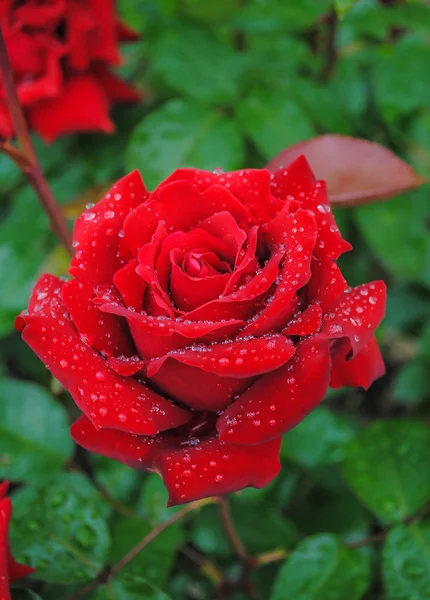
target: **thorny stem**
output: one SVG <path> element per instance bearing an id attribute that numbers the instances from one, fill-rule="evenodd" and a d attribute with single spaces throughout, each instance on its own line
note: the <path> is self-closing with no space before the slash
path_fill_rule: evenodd
<path id="1" fill-rule="evenodd" d="M 0 69 L 7 102 L 17 139 L 21 149 L 17 149 L 8 142 L 3 142 L 0 147 L 6 153 L 14 160 L 26 177 L 38 197 L 40 202 L 50 218 L 51 226 L 70 255 L 73 255 L 71 235 L 66 222 L 47 182 L 45 178 L 33 146 L 29 131 L 19 100 L 12 70 L 2 30 L 0 26 Z"/>
<path id="2" fill-rule="evenodd" d="M 135 546 L 115 564 L 101 573 L 98 577 L 79 590 L 79 591 L 69 597 L 68 600 L 77 600 L 83 597 L 96 588 L 101 585 L 107 584 L 118 572 L 130 562 L 152 541 L 165 530 L 173 524 L 181 519 L 189 513 L 206 505 L 220 502 L 217 498 L 206 498 L 189 504 L 174 514 L 168 519 L 155 527 Z"/>

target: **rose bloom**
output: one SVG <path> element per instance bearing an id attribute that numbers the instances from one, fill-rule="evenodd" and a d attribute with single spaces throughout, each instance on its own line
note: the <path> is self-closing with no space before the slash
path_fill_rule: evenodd
<path id="1" fill-rule="evenodd" d="M 34 569 L 18 563 L 14 560 L 9 550 L 8 537 L 8 533 L 12 510 L 12 504 L 10 500 L 6 495 L 9 483 L 5 482 L 0 485 L 0 600 L 10 600 L 9 585 L 22 578 L 34 572 Z"/>
<path id="2" fill-rule="evenodd" d="M 114 0 L 0 0 L 0 21 L 15 79 L 19 99 L 31 127 L 46 141 L 50 141 L 63 134 L 85 131 L 113 132 L 114 126 L 109 117 L 109 109 L 113 103 L 121 101 L 136 101 L 139 96 L 135 91 L 110 71 L 110 67 L 120 64 L 121 58 L 117 48 L 120 41 L 134 41 L 137 36 L 116 18 Z M 7 139 L 13 135 L 13 128 L 0 75 L 0 136 Z"/>
<path id="3" fill-rule="evenodd" d="M 17 318 L 16 325 L 25 340 L 72 395 L 83 414 L 71 428 L 75 441 L 89 450 L 113 458 L 139 470 L 159 472 L 168 488 L 170 505 L 216 494 L 228 493 L 248 486 L 265 487 L 278 473 L 281 435 L 299 423 L 324 397 L 330 384 L 334 388 L 349 385 L 367 387 L 385 371 L 374 333 L 385 311 L 385 284 L 379 281 L 349 289 L 335 261 L 352 247 L 343 240 L 332 214 L 324 182 L 316 182 L 304 157 L 271 175 L 266 169 L 222 173 L 179 168 L 152 192 L 147 191 L 137 170 L 120 180 L 96 206 L 85 211 L 76 223 L 70 282 L 44 274 L 36 285 L 27 311 Z"/>

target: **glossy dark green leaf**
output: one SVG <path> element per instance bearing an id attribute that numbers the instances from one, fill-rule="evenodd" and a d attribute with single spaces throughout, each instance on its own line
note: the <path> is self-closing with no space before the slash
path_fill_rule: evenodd
<path id="1" fill-rule="evenodd" d="M 63 584 L 88 581 L 94 578 L 102 570 L 108 555 L 110 540 L 106 520 L 108 508 L 95 489 L 83 475 L 72 473 L 58 476 L 46 485 L 38 487 L 25 487 L 13 495 L 13 505 L 14 509 L 11 530 L 11 545 L 17 560 L 35 567 L 37 571 L 37 578 L 43 581 Z"/>
<path id="2" fill-rule="evenodd" d="M 232 48 L 225 43 L 220 42 L 211 32 L 203 28 L 183 26 L 179 28 L 166 30 L 165 34 L 159 37 L 152 51 L 151 68 L 170 88 L 198 102 L 216 106 L 225 103 L 234 101 L 238 96 L 242 61 L 239 54 L 234 53 Z"/>
<path id="3" fill-rule="evenodd" d="M 69 421 L 64 407 L 49 394 L 47 390 L 40 386 L 29 382 L 5 378 L 0 380 L 0 478 L 8 478 L 14 481 L 27 481 L 36 482 L 50 478 L 55 470 L 59 469 L 73 455 L 73 443 L 69 434 Z"/>
<path id="4" fill-rule="evenodd" d="M 90 596 L 90 600 L 173 600 L 171 596 L 162 591 L 156 586 L 150 582 L 143 576 L 136 575 L 132 576 L 125 576 L 121 573 L 117 578 L 113 579 L 106 585 L 101 586 Z"/>
<path id="5" fill-rule="evenodd" d="M 182 507 L 167 507 L 168 499 L 168 493 L 161 477 L 157 474 L 149 474 L 144 483 L 137 506 L 138 510 L 142 511 L 144 515 L 153 526 L 165 521 Z"/>
<path id="6" fill-rule="evenodd" d="M 354 436 L 355 431 L 351 421 L 339 415 L 324 407 L 320 407 L 311 413 L 296 427 L 285 435 L 283 441 L 282 456 L 307 468 L 314 468 L 321 465 L 330 464 L 341 461 L 345 455 L 345 448 Z"/>
<path id="7" fill-rule="evenodd" d="M 430 398 L 430 365 L 429 361 L 422 360 L 418 358 L 404 365 L 399 371 L 395 379 L 393 386 L 393 401 L 397 403 L 412 406 L 416 405 L 425 400 Z"/>
<path id="8" fill-rule="evenodd" d="M 215 111 L 209 111 L 182 100 L 172 100 L 143 120 L 136 128 L 131 137 L 127 151 L 126 162 L 128 170 L 139 168 L 147 186 L 152 189 L 174 170 L 184 166 L 212 170 L 216 168 L 231 170 L 241 166 L 243 154 L 243 140 L 234 122 Z"/>
<path id="9" fill-rule="evenodd" d="M 278 92 L 271 92 L 263 89 L 254 92 L 237 105 L 237 118 L 244 133 L 250 138 L 262 155 L 268 160 L 274 156 L 283 149 L 289 146 L 313 137 L 314 132 L 307 115 L 297 102 Z"/>
<path id="10" fill-rule="evenodd" d="M 357 0 L 334 0 L 334 4 L 336 11 L 340 17 L 344 17 L 347 12 L 352 9 L 354 5 L 359 1 Z"/>
<path id="11" fill-rule="evenodd" d="M 398 526 L 391 530 L 385 543 L 382 556 L 384 585 L 387 600 L 423 600 L 430 597 L 430 522 L 418 522 L 407 526 L 403 525 Z"/>
<path id="12" fill-rule="evenodd" d="M 301 542 L 284 564 L 278 573 L 270 600 L 285 600 L 286 594 L 295 600 L 346 600 L 358 600 L 362 598 L 369 584 L 369 567 L 366 557 L 359 552 L 348 549 L 342 546 L 338 539 L 334 535 L 322 534 L 308 538 Z"/>
<path id="13" fill-rule="evenodd" d="M 375 422 L 363 430 L 349 446 L 344 465 L 344 477 L 360 500 L 381 520 L 388 523 L 399 522 L 419 511 L 430 498 L 430 430 L 422 423 L 410 420 Z"/>
<path id="14" fill-rule="evenodd" d="M 182 524 L 178 523 L 169 527 L 159 535 L 137 555 L 135 559 L 124 568 L 122 572 L 128 576 L 132 577 L 144 575 L 145 579 L 157 586 L 162 586 L 168 576 L 173 564 L 178 549 L 184 540 Z M 112 530 L 112 544 L 110 556 L 111 563 L 120 559 L 154 528 L 144 518 L 132 517 L 121 517 L 115 521 Z"/>

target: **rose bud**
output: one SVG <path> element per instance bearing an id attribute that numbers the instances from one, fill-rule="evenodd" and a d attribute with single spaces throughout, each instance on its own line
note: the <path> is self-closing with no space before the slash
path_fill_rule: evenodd
<path id="1" fill-rule="evenodd" d="M 116 102 L 139 100 L 137 92 L 110 71 L 110 67 L 117 65 L 122 61 L 117 47 L 120 42 L 137 40 L 137 36 L 116 18 L 114 0 L 86 0 L 78 3 L 74 0 L 54 0 L 38 2 L 26 0 L 18 2 L 5 2 L 0 11 L 2 30 L 14 75 L 19 100 L 31 127 L 46 141 L 51 141 L 60 135 L 86 131 L 99 131 L 110 133 L 115 129 L 109 117 L 109 109 Z M 0 136 L 7 139 L 13 135 L 13 128 L 0 75 Z"/>
<path id="2" fill-rule="evenodd" d="M 1 600 L 10 600 L 9 585 L 22 578 L 34 572 L 33 568 L 22 565 L 15 561 L 11 554 L 9 549 L 8 538 L 9 525 L 12 512 L 12 504 L 10 499 L 6 495 L 8 488 L 8 482 L 3 482 L 0 486 L 0 596 Z"/>
<path id="3" fill-rule="evenodd" d="M 171 505 L 235 491 L 248 486 L 263 487 L 278 474 L 281 435 L 296 425 L 325 397 L 328 387 L 361 386 L 366 389 L 385 369 L 374 333 L 385 312 L 385 284 L 380 281 L 349 288 L 335 261 L 352 247 L 343 240 L 331 211 L 324 182 L 316 181 L 304 157 L 271 175 L 266 169 L 222 173 L 179 168 L 152 192 L 147 191 L 137 170 L 120 180 L 96 206 L 85 211 L 76 223 L 74 233 L 76 253 L 70 268 L 71 280 L 66 282 L 45 274 L 36 285 L 27 311 L 16 319 L 23 338 L 70 393 L 84 414 L 71 428 L 75 441 L 89 450 L 121 461 L 135 469 L 159 472 L 168 488 Z"/>

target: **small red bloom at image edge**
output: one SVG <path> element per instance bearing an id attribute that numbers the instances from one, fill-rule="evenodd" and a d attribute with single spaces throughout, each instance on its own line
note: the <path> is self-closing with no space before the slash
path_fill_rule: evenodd
<path id="1" fill-rule="evenodd" d="M 8 486 L 8 482 L 3 482 L 0 486 L 0 596 L 1 600 L 10 600 L 10 595 L 9 586 L 16 581 L 34 572 L 34 569 L 21 564 L 15 561 L 9 549 L 8 537 L 9 527 L 12 511 L 12 504 L 10 498 L 6 497 Z"/>
<path id="2" fill-rule="evenodd" d="M 45 0 L 37 3 L 26 0 L 22 2 L 4 2 L 0 8 L 0 22 L 13 72 L 19 100 L 30 125 L 48 143 L 61 135 L 89 131 L 113 132 L 114 125 L 109 116 L 110 107 L 117 102 L 134 102 L 140 100 L 137 91 L 116 75 L 111 68 L 122 64 L 118 48 L 121 42 L 135 41 L 139 37 L 116 17 L 114 0 L 88 0 L 78 3 L 73 0 Z M 13 127 L 0 74 L 0 136 L 7 139 L 13 136 Z"/>
<path id="3" fill-rule="evenodd" d="M 178 169 L 150 193 L 136 170 L 117 182 L 97 205 L 85 211 L 74 225 L 74 254 L 69 271 L 72 279 L 66 281 L 44 274 L 36 284 L 27 310 L 17 317 L 16 327 L 54 376 L 68 389 L 83 414 L 72 426 L 72 438 L 86 449 L 120 461 L 138 470 L 159 472 L 168 490 L 170 505 L 268 484 L 280 471 L 279 453 L 282 435 L 295 426 L 322 401 L 329 387 L 360 386 L 366 389 L 384 373 L 384 365 L 374 333 L 385 313 L 386 287 L 381 280 L 350 288 L 335 261 L 352 246 L 342 238 L 331 210 L 324 181 L 316 181 L 304 157 L 299 157 L 293 164 L 272 174 L 264 168 L 230 172 Z"/>

